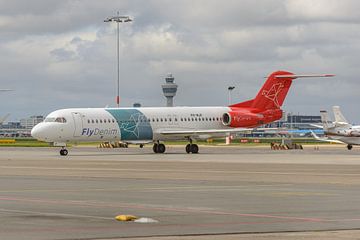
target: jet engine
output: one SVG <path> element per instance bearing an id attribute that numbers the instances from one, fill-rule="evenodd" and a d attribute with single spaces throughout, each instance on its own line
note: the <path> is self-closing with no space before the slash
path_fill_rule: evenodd
<path id="1" fill-rule="evenodd" d="M 235 111 L 231 111 L 223 114 L 222 121 L 225 126 L 236 127 L 250 127 L 258 125 L 263 124 L 262 120 L 264 116 L 262 114 L 246 113 Z"/>
<path id="2" fill-rule="evenodd" d="M 234 110 L 223 114 L 222 118 L 222 122 L 225 126 L 234 127 L 234 128 L 239 127 L 253 127 L 261 125 L 280 119 L 282 116 L 282 112 L 279 108 L 274 110 L 267 110 L 260 112 L 256 113 L 248 111 Z"/>

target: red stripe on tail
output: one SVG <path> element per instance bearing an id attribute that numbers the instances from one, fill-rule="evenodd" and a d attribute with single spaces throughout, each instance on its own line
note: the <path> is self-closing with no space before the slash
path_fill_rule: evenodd
<path id="1" fill-rule="evenodd" d="M 292 83 L 293 78 L 289 77 L 295 74 L 289 72 L 283 71 L 276 71 L 271 74 L 267 79 L 265 83 L 260 90 L 255 98 L 251 100 L 244 102 L 232 105 L 229 107 L 241 107 L 254 108 L 259 110 L 280 109 L 285 99 L 289 89 Z M 286 75 L 286 77 L 276 78 L 282 75 Z"/>

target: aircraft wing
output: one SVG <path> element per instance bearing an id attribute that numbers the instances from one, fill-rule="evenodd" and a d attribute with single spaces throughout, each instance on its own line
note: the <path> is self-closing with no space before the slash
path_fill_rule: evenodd
<path id="1" fill-rule="evenodd" d="M 322 138 L 318 136 L 312 131 L 311 132 L 312 136 L 317 140 L 326 142 L 335 143 L 339 143 L 344 144 L 344 142 L 337 140 L 327 138 L 323 137 L 325 138 Z"/>
<path id="2" fill-rule="evenodd" d="M 160 130 L 159 133 L 163 135 L 170 135 L 185 136 L 204 135 L 222 135 L 230 133 L 242 133 L 254 130 L 251 128 L 234 128 L 230 129 L 216 129 L 196 130 Z"/>

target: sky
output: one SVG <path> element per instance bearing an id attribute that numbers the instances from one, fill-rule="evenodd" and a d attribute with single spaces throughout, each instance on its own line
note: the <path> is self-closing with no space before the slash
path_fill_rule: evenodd
<path id="1" fill-rule="evenodd" d="M 105 18 L 116 15 L 116 11 L 133 18 L 133 22 L 120 24 L 120 88 L 121 106 L 127 107 L 138 101 L 144 106 L 165 106 L 166 102 L 161 87 L 167 74 L 172 72 L 179 87 L 174 101 L 176 106 L 223 106 L 228 104 L 228 86 L 236 86 L 231 95 L 233 102 L 240 102 L 254 97 L 270 73 L 277 70 L 286 70 L 298 74 L 331 73 L 337 77 L 322 79 L 299 79 L 294 81 L 283 107 L 285 111 L 307 115 L 317 114 L 324 109 L 330 111 L 333 105 L 339 105 L 350 122 L 360 123 L 359 93 L 360 19 L 360 0 L 265 0 L 261 1 L 245 0 L 181 0 L 177 1 L 163 0 L 62 0 L 0 0 L 0 88 L 11 88 L 13 92 L 0 92 L 0 116 L 10 113 L 10 120 L 17 120 L 33 115 L 46 115 L 56 109 L 78 107 L 96 107 L 115 106 L 116 86 L 116 23 L 104 23 Z"/>

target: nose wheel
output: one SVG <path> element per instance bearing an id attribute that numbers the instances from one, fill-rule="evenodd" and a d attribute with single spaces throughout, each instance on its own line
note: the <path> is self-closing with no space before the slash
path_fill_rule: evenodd
<path id="1" fill-rule="evenodd" d="M 348 146 L 347 144 L 347 149 L 350 150 L 354 147 L 353 146 L 349 144 Z"/>
<path id="2" fill-rule="evenodd" d="M 60 151 L 60 155 L 63 156 L 69 155 L 68 154 L 68 150 L 64 148 L 65 149 L 61 149 Z"/>

